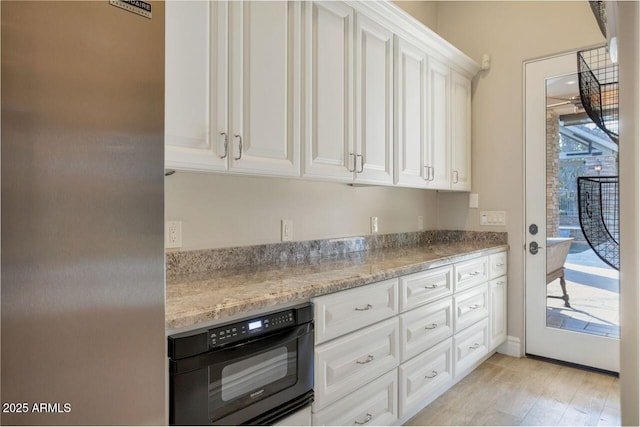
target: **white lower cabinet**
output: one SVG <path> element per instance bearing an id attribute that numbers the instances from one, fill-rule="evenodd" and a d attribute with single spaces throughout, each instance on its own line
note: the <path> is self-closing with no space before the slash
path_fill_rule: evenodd
<path id="1" fill-rule="evenodd" d="M 397 367 L 399 363 L 399 331 L 398 318 L 390 319 L 316 347 L 314 365 L 314 412 L 344 397 L 393 368 Z"/>
<path id="2" fill-rule="evenodd" d="M 489 282 L 489 274 L 506 273 L 506 252 L 480 256 L 457 263 L 315 298 L 316 338 L 314 368 L 315 400 L 312 406 L 312 425 L 390 425 L 403 423 L 469 373 L 506 340 L 506 276 L 495 277 Z"/>
<path id="3" fill-rule="evenodd" d="M 410 311 L 401 315 L 400 320 L 401 335 L 400 346 L 401 359 L 403 362 L 423 352 L 444 339 L 453 335 L 453 300 L 449 297 L 444 299 Z"/>
<path id="4" fill-rule="evenodd" d="M 398 417 L 398 370 L 394 369 L 346 397 L 313 415 L 313 425 L 321 426 L 326 425 L 393 425 Z"/>
<path id="5" fill-rule="evenodd" d="M 466 370 L 482 359 L 488 352 L 488 319 L 482 321 L 460 333 L 455 335 L 454 340 L 454 370 L 456 378 L 466 374 Z"/>
<path id="6" fill-rule="evenodd" d="M 399 371 L 399 390 L 400 416 L 404 417 L 407 413 L 418 405 L 423 404 L 440 391 L 444 391 L 451 383 L 453 379 L 453 355 L 452 338 L 449 338 L 420 355 L 401 365 Z"/>

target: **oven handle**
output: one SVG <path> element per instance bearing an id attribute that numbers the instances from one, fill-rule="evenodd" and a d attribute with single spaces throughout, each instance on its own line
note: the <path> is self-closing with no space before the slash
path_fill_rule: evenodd
<path id="1" fill-rule="evenodd" d="M 170 373 L 175 374 L 179 374 L 193 371 L 221 363 L 230 364 L 255 355 L 298 339 L 304 335 L 311 334 L 310 338 L 311 346 L 313 346 L 313 334 L 314 326 L 311 322 L 291 328 L 288 328 L 282 331 L 241 342 L 225 347 L 214 348 L 207 352 L 194 356 L 177 360 L 170 360 Z"/>

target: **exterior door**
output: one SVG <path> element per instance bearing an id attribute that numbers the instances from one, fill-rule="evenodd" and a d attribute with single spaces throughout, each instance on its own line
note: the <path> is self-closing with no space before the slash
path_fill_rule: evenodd
<path id="1" fill-rule="evenodd" d="M 525 218 L 526 320 L 526 353 L 616 372 L 619 371 L 620 348 L 618 339 L 563 328 L 548 321 L 547 277 L 547 175 L 546 171 L 547 157 L 547 82 L 558 77 L 576 75 L 576 52 L 525 63 L 525 183 L 525 195 L 526 199 Z M 535 251 L 536 244 L 540 247 Z"/>

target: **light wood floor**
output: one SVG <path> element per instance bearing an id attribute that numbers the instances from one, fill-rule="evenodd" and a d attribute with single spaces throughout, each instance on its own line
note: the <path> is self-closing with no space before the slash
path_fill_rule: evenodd
<path id="1" fill-rule="evenodd" d="M 564 366 L 528 358 L 516 358 L 495 354 L 474 371 L 406 423 L 406 425 L 539 425 L 551 426 L 570 425 L 620 425 L 619 379 L 609 375 Z"/>

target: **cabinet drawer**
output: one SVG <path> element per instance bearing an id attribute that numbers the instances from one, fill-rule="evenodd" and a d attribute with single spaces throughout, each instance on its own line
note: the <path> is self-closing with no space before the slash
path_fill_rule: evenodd
<path id="1" fill-rule="evenodd" d="M 398 318 L 393 318 L 316 347 L 314 363 L 314 389 L 315 393 L 314 412 L 345 396 L 386 372 L 398 366 L 399 362 L 399 325 Z"/>
<path id="2" fill-rule="evenodd" d="M 507 254 L 508 253 L 504 252 L 489 255 L 489 278 L 493 279 L 497 278 L 506 274 L 507 270 Z"/>
<path id="3" fill-rule="evenodd" d="M 318 412 L 313 414 L 313 425 L 339 425 L 343 426 L 352 425 L 393 425 L 398 417 L 397 378 L 397 368 L 364 386 L 347 397 Z"/>
<path id="4" fill-rule="evenodd" d="M 393 316 L 398 313 L 398 279 L 391 279 L 385 281 L 363 286 L 357 288 L 319 297 L 314 299 L 315 339 L 316 345 Z"/>
<path id="5" fill-rule="evenodd" d="M 409 275 L 400 278 L 400 309 L 403 311 L 417 307 L 426 303 L 440 298 L 452 294 L 453 290 L 453 266 L 446 266 L 448 267 L 439 268 Z"/>
<path id="6" fill-rule="evenodd" d="M 459 263 L 456 263 L 454 267 L 454 292 L 458 292 L 467 289 L 476 285 L 488 281 L 488 257 L 482 257 Z"/>
<path id="7" fill-rule="evenodd" d="M 400 316 L 400 327 L 401 331 L 400 348 L 401 360 L 405 361 L 415 356 L 441 341 L 449 337 L 453 334 L 453 301 L 450 296 L 444 299 L 410 311 Z"/>
<path id="8" fill-rule="evenodd" d="M 485 283 L 467 291 L 454 295 L 454 330 L 457 333 L 477 322 L 479 320 L 488 316 L 489 312 L 488 284 Z"/>
<path id="9" fill-rule="evenodd" d="M 422 406 L 433 395 L 440 392 L 450 384 L 453 378 L 453 339 L 449 338 L 421 355 L 401 365 L 399 372 L 399 394 L 400 416 L 403 417 L 418 405 Z"/>
<path id="10" fill-rule="evenodd" d="M 481 322 L 454 336 L 454 373 L 456 378 L 464 374 L 466 370 L 482 359 L 488 352 L 488 320 L 484 318 Z"/>

